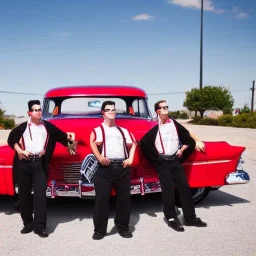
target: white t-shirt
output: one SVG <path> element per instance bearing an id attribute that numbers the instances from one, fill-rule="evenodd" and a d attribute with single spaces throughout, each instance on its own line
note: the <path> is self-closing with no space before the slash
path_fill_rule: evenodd
<path id="1" fill-rule="evenodd" d="M 168 119 L 171 121 L 168 121 L 164 124 L 159 124 L 159 130 L 156 137 L 155 144 L 156 148 L 159 153 L 159 154 L 172 155 L 178 150 L 179 146 L 179 139 L 177 131 L 175 125 L 172 120 Z M 161 142 L 162 140 L 162 144 Z"/>
<path id="2" fill-rule="evenodd" d="M 109 127 L 103 123 L 102 124 L 105 135 L 105 138 L 106 146 L 104 142 L 101 154 L 102 155 L 104 156 L 104 149 L 106 154 L 106 158 L 125 158 L 125 150 L 124 146 L 123 137 L 121 133 L 116 126 Z M 103 141 L 103 136 L 101 127 L 98 127 L 94 129 L 96 137 L 95 140 L 96 143 L 102 143 Z M 122 130 L 124 134 L 126 144 L 130 144 L 132 143 L 132 139 L 127 129 L 120 127 Z"/>
<path id="3" fill-rule="evenodd" d="M 33 123 L 29 120 L 27 126 L 27 127 L 23 134 L 24 144 L 25 150 L 26 150 L 34 154 L 39 154 L 44 148 L 47 136 L 47 132 L 45 126 L 41 123 L 38 125 L 37 125 Z"/>

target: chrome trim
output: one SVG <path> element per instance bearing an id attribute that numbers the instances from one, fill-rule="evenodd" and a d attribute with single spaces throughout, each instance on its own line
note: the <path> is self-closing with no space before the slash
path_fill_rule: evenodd
<path id="1" fill-rule="evenodd" d="M 248 173 L 243 170 L 243 166 L 241 165 L 245 162 L 244 161 L 241 156 L 238 162 L 237 167 L 235 172 L 231 172 L 226 176 L 226 180 L 227 184 L 245 184 L 249 182 L 250 181 L 250 177 Z"/>
<path id="2" fill-rule="evenodd" d="M 58 166 L 58 171 L 63 178 L 63 183 L 74 184 L 78 184 L 79 180 L 81 179 L 81 175 L 80 171 L 82 163 L 80 162 L 76 163 L 69 164 L 65 163 L 60 163 L 56 166 Z"/>
<path id="3" fill-rule="evenodd" d="M 231 160 L 218 160 L 216 161 L 209 161 L 193 162 L 186 162 L 181 165 L 200 165 L 217 164 L 222 163 L 231 162 Z"/>
<path id="4" fill-rule="evenodd" d="M 238 170 L 235 172 L 231 172 L 227 175 L 225 179 L 227 184 L 245 184 L 249 182 L 250 180 L 249 174 L 243 170 Z"/>

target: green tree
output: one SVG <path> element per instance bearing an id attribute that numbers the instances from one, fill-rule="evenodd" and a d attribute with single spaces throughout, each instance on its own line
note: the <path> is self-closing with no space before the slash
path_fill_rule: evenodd
<path id="1" fill-rule="evenodd" d="M 218 86 L 211 86 L 209 85 L 204 87 L 200 90 L 199 88 L 192 88 L 191 91 L 186 92 L 186 98 L 184 102 L 183 101 L 183 106 L 188 108 L 189 111 L 193 111 L 201 113 L 200 114 L 202 118 L 204 113 L 207 110 L 222 110 L 224 114 L 228 114 L 232 112 L 232 110 L 234 103 L 234 99 L 229 90 L 224 87 Z"/>
<path id="2" fill-rule="evenodd" d="M 14 119 L 8 118 L 5 117 L 5 113 L 6 111 L 1 108 L 1 106 L 0 107 L 0 128 L 3 129 L 3 128 L 6 129 L 11 129 L 15 127 L 15 123 Z M 1 105 L 1 101 L 0 104 Z"/>
<path id="3" fill-rule="evenodd" d="M 240 114 L 246 113 L 250 113 L 251 112 L 250 108 L 249 108 L 247 103 L 246 102 L 241 110 L 240 108 Z"/>

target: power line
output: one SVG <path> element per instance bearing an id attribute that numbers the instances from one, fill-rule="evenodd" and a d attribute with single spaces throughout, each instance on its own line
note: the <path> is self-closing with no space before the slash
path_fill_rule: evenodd
<path id="1" fill-rule="evenodd" d="M 20 92 L 6 91 L 0 91 L 0 93 L 11 94 L 26 95 L 32 95 L 43 96 L 43 94 L 33 93 Z M 183 91 L 185 92 L 171 92 L 155 93 L 149 93 L 146 95 L 156 95 L 171 94 L 183 94 L 187 92 L 188 91 Z M 230 92 L 235 92 L 248 91 L 251 89 L 246 89 L 248 90 L 230 90 Z"/>
<path id="2" fill-rule="evenodd" d="M 27 95 L 34 95 L 43 96 L 43 94 L 32 93 L 18 92 L 4 91 L 0 91 L 0 93 L 11 94 Z"/>
<path id="3" fill-rule="evenodd" d="M 183 94 L 187 92 L 166 92 L 164 93 L 149 93 L 146 95 L 156 95 L 169 94 Z"/>

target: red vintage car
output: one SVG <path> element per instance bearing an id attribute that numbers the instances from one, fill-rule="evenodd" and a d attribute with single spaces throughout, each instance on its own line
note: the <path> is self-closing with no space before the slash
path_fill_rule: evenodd
<path id="1" fill-rule="evenodd" d="M 129 86 L 72 86 L 70 87 L 56 88 L 49 91 L 45 94 L 43 105 L 43 117 L 57 126 L 65 132 L 74 134 L 76 142 L 78 140 L 78 151 L 76 155 L 69 155 L 65 147 L 61 145 L 57 145 L 49 167 L 48 185 L 46 193 L 47 197 L 81 197 L 79 198 L 93 197 L 95 193 L 93 181 L 93 174 L 97 167 L 97 162 L 92 153 L 90 148 L 89 138 L 91 131 L 103 121 L 100 109 L 102 102 L 106 100 L 112 100 L 116 102 L 117 113 L 116 116 L 116 124 L 129 129 L 134 135 L 138 143 L 143 135 L 157 123 L 152 117 L 148 106 L 146 93 L 141 89 Z M 185 169 L 189 184 L 193 194 L 194 202 L 197 203 L 204 199 L 211 190 L 215 190 L 224 185 L 247 183 L 249 180 L 249 176 L 242 168 L 242 164 L 241 155 L 245 148 L 240 146 L 232 146 L 222 140 L 218 142 L 205 142 L 206 149 L 205 153 L 195 151 L 183 164 Z M 161 188 L 156 171 L 141 153 L 139 147 L 137 147 L 135 158 L 132 169 L 131 188 L 131 194 L 142 194 L 161 192 Z M 14 152 L 8 145 L 0 147 L 0 194 L 14 195 L 17 188 L 13 181 L 12 167 Z M 114 196 L 115 192 L 113 189 L 112 193 Z"/>

